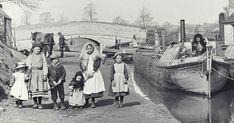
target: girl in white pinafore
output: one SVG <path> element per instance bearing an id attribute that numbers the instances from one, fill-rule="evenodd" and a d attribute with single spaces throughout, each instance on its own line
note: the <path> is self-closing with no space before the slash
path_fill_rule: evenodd
<path id="1" fill-rule="evenodd" d="M 114 57 L 115 61 L 115 62 L 112 66 L 110 72 L 110 78 L 111 82 L 109 90 L 110 90 L 110 95 L 115 97 L 115 104 L 116 108 L 123 107 L 123 104 L 124 96 L 127 96 L 129 93 L 128 84 L 127 82 L 129 77 L 128 74 L 127 68 L 125 64 L 122 61 L 123 56 L 122 53 L 116 53 Z"/>
<path id="2" fill-rule="evenodd" d="M 17 67 L 15 68 L 16 72 L 14 74 L 13 72 L 13 77 L 11 82 L 11 86 L 13 84 L 12 88 L 11 89 L 10 95 L 14 98 L 16 99 L 16 106 L 20 108 L 22 108 L 22 102 L 23 100 L 27 100 L 29 99 L 28 96 L 28 91 L 27 87 L 26 82 L 29 78 L 25 72 L 26 72 L 26 67 L 27 69 L 26 63 L 22 62 L 18 62 L 20 63 L 17 63 Z"/>
<path id="3" fill-rule="evenodd" d="M 95 108 L 95 98 L 98 98 L 103 96 L 103 92 L 105 91 L 104 81 L 100 69 L 99 71 L 99 67 L 101 63 L 101 56 L 97 50 L 96 46 L 90 42 L 86 43 L 88 44 L 85 44 L 82 50 L 79 60 L 85 64 L 86 64 L 86 71 L 84 71 L 84 72 L 89 79 L 84 83 L 84 88 L 83 92 L 85 96 L 86 100 L 86 104 L 90 103 L 89 102 L 90 97 L 91 99 L 91 107 L 94 108 Z"/>

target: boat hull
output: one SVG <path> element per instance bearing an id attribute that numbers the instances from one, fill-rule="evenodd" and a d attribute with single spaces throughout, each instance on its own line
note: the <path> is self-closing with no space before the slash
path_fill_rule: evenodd
<path id="1" fill-rule="evenodd" d="M 192 62 L 185 62 L 181 61 L 181 63 L 168 65 L 160 64 L 158 59 L 148 54 L 149 55 L 144 55 L 144 53 L 140 53 L 138 52 L 134 54 L 134 65 L 135 69 L 134 70 L 139 73 L 146 79 L 158 86 L 170 89 L 174 89 L 203 94 L 208 94 L 208 72 L 206 72 L 206 61 L 205 57 L 202 58 L 198 60 L 196 60 Z M 229 64 L 214 59 L 212 62 L 212 68 L 216 70 L 216 71 L 213 70 L 211 74 L 211 92 L 215 92 L 221 90 L 224 86 L 228 79 L 224 76 L 229 76 Z"/>

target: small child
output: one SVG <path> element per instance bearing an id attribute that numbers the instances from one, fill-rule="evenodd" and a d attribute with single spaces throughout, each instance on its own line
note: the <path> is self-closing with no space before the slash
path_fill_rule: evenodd
<path id="1" fill-rule="evenodd" d="M 48 69 L 48 73 L 49 83 L 52 89 L 51 90 L 51 94 L 52 100 L 54 104 L 54 109 L 57 110 L 59 109 L 57 102 L 57 97 L 58 99 L 57 93 L 59 93 L 59 97 L 61 102 L 61 109 L 63 110 L 67 109 L 66 108 L 64 104 L 64 99 L 65 95 L 64 90 L 64 84 L 63 84 L 65 81 L 66 73 L 65 69 L 62 64 L 59 63 L 59 61 L 60 55 L 56 54 L 52 54 L 50 57 L 52 63 L 51 64 Z"/>
<path id="2" fill-rule="evenodd" d="M 110 75 L 111 84 L 110 89 L 111 95 L 115 97 L 115 107 L 118 108 L 120 107 L 121 109 L 123 106 L 124 95 L 125 96 L 127 96 L 129 93 L 128 85 L 127 82 L 129 77 L 128 74 L 127 68 L 125 64 L 121 62 L 123 57 L 122 53 L 117 53 L 114 55 L 115 63 L 112 65 Z"/>
<path id="3" fill-rule="evenodd" d="M 29 79 L 28 75 L 26 74 L 26 70 L 27 68 L 26 63 L 22 62 L 18 62 L 16 67 L 15 70 L 17 72 L 13 73 L 13 77 L 11 83 L 10 87 L 11 86 L 12 86 L 11 89 L 10 95 L 14 97 L 16 100 L 16 107 L 21 108 L 22 108 L 22 101 L 24 100 L 28 100 L 28 91 L 26 83 Z"/>
<path id="4" fill-rule="evenodd" d="M 77 72 L 73 78 L 70 84 L 69 83 L 69 88 L 71 95 L 70 93 L 69 102 L 70 108 L 83 108 L 83 107 L 85 103 L 85 98 L 83 94 L 83 90 L 84 84 L 86 77 L 85 73 L 84 72 L 85 68 L 84 70 L 84 64 L 83 66 L 81 62 L 80 65 L 81 71 Z"/>

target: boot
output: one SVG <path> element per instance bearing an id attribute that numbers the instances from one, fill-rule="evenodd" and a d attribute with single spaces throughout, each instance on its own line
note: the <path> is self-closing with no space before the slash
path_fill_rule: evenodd
<path id="1" fill-rule="evenodd" d="M 95 98 L 91 98 L 91 108 L 95 108 L 96 107 L 95 104 Z"/>
<path id="2" fill-rule="evenodd" d="M 86 98 L 85 101 L 85 107 L 88 108 L 89 106 L 89 98 Z"/>
<path id="3" fill-rule="evenodd" d="M 122 96 L 120 96 L 120 100 L 119 107 L 122 108 L 123 106 L 123 101 L 124 97 Z"/>
<path id="4" fill-rule="evenodd" d="M 20 101 L 16 100 L 14 106 L 14 107 L 18 107 L 19 106 L 19 102 Z"/>
<path id="5" fill-rule="evenodd" d="M 58 107 L 58 105 L 56 101 L 57 100 L 53 101 L 54 105 L 53 109 L 56 110 L 60 109 Z"/>
<path id="6" fill-rule="evenodd" d="M 22 100 L 18 100 L 18 105 L 19 103 L 18 108 L 22 108 L 23 107 L 22 104 Z"/>
<path id="7" fill-rule="evenodd" d="M 115 106 L 117 108 L 119 108 L 119 97 L 115 97 L 114 107 Z"/>
<path id="8" fill-rule="evenodd" d="M 42 97 L 38 97 L 38 109 L 42 109 L 43 108 L 42 105 Z"/>
<path id="9" fill-rule="evenodd" d="M 37 99 L 38 98 L 34 97 L 33 100 L 34 101 L 33 108 L 34 109 L 38 108 Z"/>
<path id="10" fill-rule="evenodd" d="M 61 102 L 61 110 L 65 110 L 66 109 L 64 101 L 64 98 L 60 98 Z"/>

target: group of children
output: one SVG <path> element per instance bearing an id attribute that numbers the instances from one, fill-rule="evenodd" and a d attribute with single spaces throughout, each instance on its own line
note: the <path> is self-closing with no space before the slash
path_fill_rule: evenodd
<path id="1" fill-rule="evenodd" d="M 12 79 L 11 84 L 11 90 L 10 95 L 16 99 L 16 107 L 22 108 L 22 101 L 29 100 L 29 97 L 32 97 L 34 103 L 32 107 L 36 109 L 42 109 L 42 98 L 48 96 L 48 92 L 51 91 L 51 98 L 53 102 L 55 111 L 59 109 L 57 102 L 58 94 L 61 102 L 61 110 L 67 109 L 64 103 L 65 94 L 64 89 L 64 84 L 66 76 L 66 71 L 63 65 L 59 61 L 60 55 L 56 54 L 52 54 L 50 58 L 51 64 L 47 66 L 47 60 L 43 53 L 41 53 L 42 49 L 42 45 L 39 43 L 34 43 L 32 47 L 33 51 L 27 58 L 26 62 L 18 62 L 15 68 Z M 93 43 L 87 43 L 83 48 L 79 59 L 80 71 L 76 72 L 69 85 L 69 104 L 71 108 L 81 108 L 85 105 L 95 108 L 95 98 L 102 97 L 105 90 L 104 82 L 101 73 L 99 69 L 101 61 L 100 53 L 96 47 Z M 123 55 L 120 53 L 116 53 L 114 57 L 115 63 L 111 66 L 109 94 L 115 97 L 115 108 L 123 107 L 123 102 L 124 96 L 129 95 L 128 82 L 128 73 L 126 65 L 122 61 Z M 91 105 L 88 103 L 91 98 Z"/>

